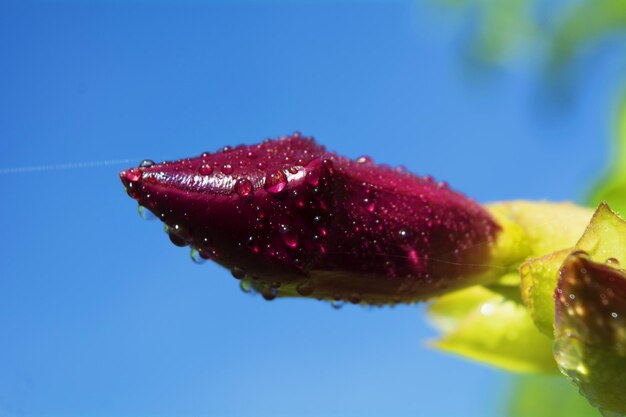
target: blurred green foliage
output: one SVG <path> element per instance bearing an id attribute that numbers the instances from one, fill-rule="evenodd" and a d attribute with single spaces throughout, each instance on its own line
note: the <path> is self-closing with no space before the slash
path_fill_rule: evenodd
<path id="1" fill-rule="evenodd" d="M 591 190 L 588 200 L 591 204 L 597 204 L 603 201 L 608 202 L 613 210 L 626 217 L 626 96 L 621 102 L 615 118 L 615 144 L 610 167 L 594 189 Z"/>
<path id="2" fill-rule="evenodd" d="M 473 28 L 469 44 L 469 57 L 488 63 L 496 63 L 516 58 L 521 54 L 544 55 L 544 61 L 554 69 L 569 65 L 584 50 L 595 47 L 608 36 L 618 34 L 626 29 L 626 2 L 619 0 L 572 0 L 568 1 L 544 0 L 438 0 L 439 3 L 463 13 L 472 19 Z"/>
<path id="3" fill-rule="evenodd" d="M 598 417 L 598 411 L 589 404 L 578 392 L 577 388 L 564 378 L 557 376 L 525 376 L 517 378 L 512 387 L 512 395 L 505 407 L 510 417 L 553 417 L 557 416 L 578 417 Z"/>
<path id="4" fill-rule="evenodd" d="M 474 289 L 444 297 L 432 305 L 429 313 L 444 335 L 437 347 L 511 370 L 544 372 L 549 368 L 544 361 L 545 345 L 524 325 L 530 317 L 547 338 L 554 334 L 554 292 L 563 262 L 572 250 L 584 249 L 599 263 L 610 257 L 622 259 L 626 238 L 622 231 L 625 223 L 605 206 L 601 208 L 576 246 L 551 247 L 543 253 L 529 253 L 530 260 L 522 268 L 521 297 L 527 309 L 517 310 L 519 299 L 500 292 L 496 294 Z M 436 0 L 438 4 L 463 13 L 469 22 L 469 36 L 464 36 L 466 43 L 465 56 L 469 62 L 487 66 L 504 64 L 538 66 L 550 85 L 561 87 L 575 69 L 578 58 L 604 46 L 607 41 L 626 40 L 626 0 Z M 517 378 L 507 413 L 510 417 L 564 415 L 576 417 L 599 415 L 565 378 L 535 376 Z M 606 201 L 618 214 L 626 215 L 626 73 L 623 78 L 615 80 L 614 97 L 617 109 L 607 119 L 614 127 L 611 139 L 613 148 L 604 175 L 588 193 L 585 202 L 593 206 Z M 586 348 L 587 362 L 597 364 L 592 366 L 593 378 L 583 384 L 576 381 L 579 388 L 597 393 L 590 397 L 596 406 L 603 407 L 594 397 L 602 396 L 603 384 L 610 382 L 613 392 L 621 377 L 611 378 L 611 369 L 626 369 L 626 357 L 602 350 L 598 355 L 591 355 L 594 345 Z M 501 343 L 512 328 L 526 340 L 521 351 Z M 492 326 L 480 312 L 487 304 L 490 315 L 496 312 L 506 324 L 502 326 Z M 584 88 L 584 77 L 566 85 L 571 89 Z M 537 236 L 549 239 L 554 235 L 541 227 Z M 476 333 L 492 341 L 476 341 Z M 520 248 L 519 233 L 512 241 Z M 525 348 L 538 350 L 533 354 L 526 353 Z M 518 361 L 506 354 L 518 355 Z M 531 238 L 530 234 L 523 234 L 524 238 Z"/>
<path id="5" fill-rule="evenodd" d="M 613 39 L 626 45 L 626 0 L 511 0 L 507 1 L 489 0 L 436 0 L 439 4 L 461 13 L 471 22 L 466 51 L 466 55 L 470 62 L 486 65 L 495 65 L 507 63 L 538 65 L 546 78 L 552 82 L 547 85 L 561 85 L 571 72 L 580 56 L 598 49 Z M 606 117 L 614 125 L 610 158 L 601 179 L 589 190 L 585 202 L 595 207 L 602 201 L 608 202 L 614 211 L 626 216 L 626 144 L 626 73 L 623 78 L 615 80 L 613 92 L 616 108 L 613 114 Z M 574 89 L 584 87 L 584 78 L 569 84 L 567 88 Z M 617 54 L 624 49 L 615 49 Z"/>

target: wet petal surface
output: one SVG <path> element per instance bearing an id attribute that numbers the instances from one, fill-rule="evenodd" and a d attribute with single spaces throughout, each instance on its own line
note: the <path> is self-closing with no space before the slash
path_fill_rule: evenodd
<path id="1" fill-rule="evenodd" d="M 376 164 L 366 157 L 351 160 L 328 151 L 312 139 L 295 135 L 250 146 L 226 147 L 217 152 L 172 162 L 146 164 L 122 172 L 120 176 L 130 196 L 166 223 L 172 242 L 178 246 L 191 245 L 203 259 L 212 259 L 230 269 L 236 278 L 243 279 L 269 299 L 278 296 L 302 296 L 378 304 L 416 301 L 452 289 L 467 286 L 480 281 L 480 274 L 488 269 L 491 245 L 500 229 L 488 212 L 470 199 L 429 177 L 418 177 L 404 170 Z"/>

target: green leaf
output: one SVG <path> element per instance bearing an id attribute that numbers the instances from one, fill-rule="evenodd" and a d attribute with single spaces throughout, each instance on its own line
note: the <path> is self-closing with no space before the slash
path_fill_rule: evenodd
<path id="1" fill-rule="evenodd" d="M 552 373 L 556 372 L 556 367 L 552 354 L 552 341 L 538 331 L 531 320 L 525 307 L 483 287 L 473 287 L 438 298 L 428 309 L 433 322 L 444 334 L 440 340 L 434 341 L 432 345 L 444 351 L 460 355 L 481 362 L 497 366 L 515 372 L 533 372 Z"/>

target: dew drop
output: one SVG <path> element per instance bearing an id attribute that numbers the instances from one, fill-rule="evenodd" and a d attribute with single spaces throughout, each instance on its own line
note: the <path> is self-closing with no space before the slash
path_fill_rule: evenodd
<path id="1" fill-rule="evenodd" d="M 279 194 L 284 191 L 287 187 L 287 177 L 283 171 L 277 171 L 272 174 L 268 174 L 265 179 L 264 187 L 267 192 L 274 195 Z"/>
<path id="2" fill-rule="evenodd" d="M 611 257 L 606 260 L 606 264 L 615 265 L 619 265 L 619 260 L 615 258 Z"/>
<path id="3" fill-rule="evenodd" d="M 253 289 L 252 284 L 250 281 L 243 279 L 240 282 L 240 289 L 245 293 L 252 293 Z"/>
<path id="4" fill-rule="evenodd" d="M 199 256 L 206 260 L 209 260 L 213 258 L 215 254 L 214 251 L 207 247 L 198 248 Z"/>
<path id="5" fill-rule="evenodd" d="M 246 273 L 242 268 L 238 267 L 234 266 L 236 267 L 231 268 L 231 273 L 234 278 L 238 279 L 242 279 L 245 277 Z"/>
<path id="6" fill-rule="evenodd" d="M 360 294 L 358 293 L 353 293 L 349 295 L 348 300 L 350 303 L 354 304 L 358 304 L 361 302 L 362 298 Z"/>
<path id="7" fill-rule="evenodd" d="M 138 212 L 141 217 L 146 220 L 155 220 L 156 216 L 149 210 L 145 207 L 141 205 L 138 205 Z"/>
<path id="8" fill-rule="evenodd" d="M 247 153 L 247 157 L 250 159 L 256 159 L 258 156 L 256 152 L 252 151 L 248 151 Z"/>
<path id="9" fill-rule="evenodd" d="M 262 292 L 262 295 L 265 300 L 270 301 L 274 300 L 276 297 L 278 292 L 275 288 L 267 287 L 268 288 L 264 288 Z"/>
<path id="10" fill-rule="evenodd" d="M 213 166 L 209 164 L 204 164 L 200 166 L 198 170 L 199 174 L 204 175 L 210 175 L 213 171 Z"/>
<path id="11" fill-rule="evenodd" d="M 193 248 L 191 249 L 190 255 L 193 262 L 197 264 L 204 264 L 206 261 L 207 260 L 203 257 L 202 257 L 200 253 L 197 249 Z"/>
<path id="12" fill-rule="evenodd" d="M 177 224 L 170 227 L 167 230 L 170 240 L 174 245 L 181 247 L 187 246 L 191 237 L 189 231 L 182 225 Z"/>
<path id="13" fill-rule="evenodd" d="M 221 151 L 223 152 L 221 153 L 227 153 L 233 150 L 232 146 L 224 146 Z"/>
<path id="14" fill-rule="evenodd" d="M 618 316 L 619 315 L 615 312 L 612 312 L 611 315 L 612 318 L 617 318 Z"/>
<path id="15" fill-rule="evenodd" d="M 298 236 L 289 225 L 281 224 L 279 227 L 279 232 L 282 240 L 289 248 L 293 249 L 297 248 L 298 244 Z"/>
<path id="16" fill-rule="evenodd" d="M 304 297 L 311 296 L 315 290 L 315 286 L 311 280 L 306 280 L 297 285 L 296 289 L 299 295 L 304 296 Z"/>
<path id="17" fill-rule="evenodd" d="M 232 174 L 234 170 L 231 164 L 224 164 L 221 168 L 221 172 L 226 175 L 228 175 Z"/>
<path id="18" fill-rule="evenodd" d="M 248 197 L 252 195 L 253 187 L 252 183 L 247 179 L 239 179 L 235 185 L 235 189 L 236 193 L 242 197 Z"/>
<path id="19" fill-rule="evenodd" d="M 254 236 L 248 236 L 248 237 L 245 241 L 246 246 L 254 253 L 259 253 L 259 249 L 260 250 L 256 240 Z"/>
<path id="20" fill-rule="evenodd" d="M 586 375 L 588 374 L 588 370 L 583 360 L 584 354 L 583 356 L 584 349 L 581 342 L 577 338 L 563 337 L 555 340 L 555 359 L 561 371 L 565 373 L 571 378 L 578 383 L 585 379 Z"/>
<path id="21" fill-rule="evenodd" d="M 315 187 L 319 186 L 319 172 L 315 170 L 313 170 L 306 173 L 305 179 L 307 183 Z"/>
<path id="22" fill-rule="evenodd" d="M 128 181 L 132 183 L 138 182 L 141 179 L 142 175 L 142 171 L 137 168 L 133 168 L 124 172 L 124 178 Z"/>
<path id="23" fill-rule="evenodd" d="M 371 157 L 364 155 L 357 158 L 356 161 L 359 164 L 364 164 L 373 163 L 373 159 Z"/>
<path id="24" fill-rule="evenodd" d="M 155 165 L 155 163 L 154 161 L 149 159 L 146 159 L 140 162 L 139 167 L 144 168 L 148 168 L 154 165 Z"/>
<path id="25" fill-rule="evenodd" d="M 346 303 L 342 300 L 332 300 L 330 303 L 330 304 L 332 308 L 337 310 L 342 308 L 345 304 Z"/>

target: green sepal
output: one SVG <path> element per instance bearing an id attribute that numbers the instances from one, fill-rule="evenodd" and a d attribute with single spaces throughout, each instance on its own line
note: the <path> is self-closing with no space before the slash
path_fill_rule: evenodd
<path id="1" fill-rule="evenodd" d="M 429 315 L 432 321 L 443 333 L 441 339 L 431 342 L 436 348 L 511 371 L 529 373 L 555 373 L 557 369 L 552 354 L 552 341 L 537 330 L 524 306 L 484 287 L 476 286 L 440 297 L 429 306 Z"/>
<path id="2" fill-rule="evenodd" d="M 543 257 L 530 259 L 520 266 L 522 290 L 522 298 L 527 306 L 536 325 L 544 334 L 552 336 L 554 331 L 554 293 L 557 283 L 558 273 L 566 257 L 572 252 L 583 251 L 589 254 L 591 258 L 599 262 L 604 262 L 609 259 L 619 262 L 626 261 L 626 223 L 603 202 L 598 208 L 593 215 L 582 236 L 574 246 L 570 248 L 551 253 Z"/>

